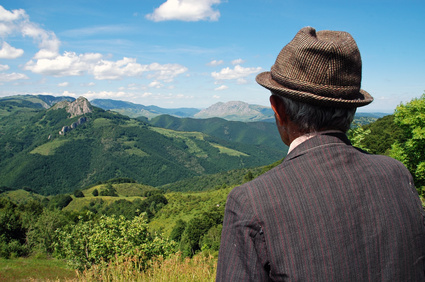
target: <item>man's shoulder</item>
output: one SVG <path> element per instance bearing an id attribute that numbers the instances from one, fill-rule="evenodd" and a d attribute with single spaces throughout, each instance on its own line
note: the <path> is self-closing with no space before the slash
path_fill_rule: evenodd
<path id="1" fill-rule="evenodd" d="M 231 195 L 237 197 L 256 197 L 251 195 L 258 195 L 258 190 L 263 190 L 264 188 L 269 186 L 270 180 L 276 178 L 278 173 L 278 169 L 282 169 L 283 164 L 279 164 L 279 165 L 264 173 L 252 180 L 236 187 L 232 189 L 229 195 Z"/>

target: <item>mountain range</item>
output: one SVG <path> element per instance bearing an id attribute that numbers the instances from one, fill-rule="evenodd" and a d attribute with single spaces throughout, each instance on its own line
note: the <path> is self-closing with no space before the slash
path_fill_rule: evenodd
<path id="1" fill-rule="evenodd" d="M 187 108 L 166 109 L 155 106 L 146 106 L 123 101 L 106 99 L 95 99 L 91 101 L 92 105 L 96 106 L 105 110 L 110 110 L 135 118 L 143 116 L 150 119 L 164 114 L 184 118 L 189 117 L 201 119 L 208 118 L 217 117 L 233 121 L 242 121 L 246 122 L 255 121 L 274 121 L 274 116 L 272 108 L 258 105 L 252 105 L 239 101 L 233 101 L 225 103 L 219 102 L 205 109 Z"/>
<path id="2" fill-rule="evenodd" d="M 264 122 L 249 123 L 232 121 L 216 118 L 203 119 L 185 118 L 180 119 L 170 115 L 158 116 L 149 121 L 145 118 L 132 118 L 113 111 L 108 111 L 94 106 L 85 98 L 58 97 L 38 95 L 20 95 L 0 99 L 0 186 L 6 187 L 10 190 L 23 188 L 45 195 L 66 193 L 113 178 L 126 177 L 133 179 L 140 183 L 156 187 L 196 176 L 216 173 L 234 169 L 264 166 L 283 158 L 287 147 L 281 143 L 272 123 Z"/>

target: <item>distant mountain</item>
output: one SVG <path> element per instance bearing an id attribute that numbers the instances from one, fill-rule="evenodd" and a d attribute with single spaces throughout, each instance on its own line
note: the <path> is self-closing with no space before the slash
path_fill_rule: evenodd
<path id="1" fill-rule="evenodd" d="M 4 97 L 0 97 L 0 103 L 7 103 L 11 104 L 16 103 L 23 105 L 26 107 L 42 108 L 47 109 L 59 102 L 64 101 L 73 102 L 76 98 L 64 96 L 58 97 L 47 95 L 32 95 L 29 94 L 25 95 L 19 95 Z"/>
<path id="2" fill-rule="evenodd" d="M 257 105 L 251 105 L 244 102 L 236 101 L 224 103 L 220 102 L 215 104 L 205 109 L 194 115 L 195 118 L 204 118 L 219 117 L 227 120 L 248 122 L 255 121 L 274 121 L 274 114 L 271 108 L 263 106 Z"/>
<path id="3" fill-rule="evenodd" d="M 101 108 L 105 110 L 109 110 L 117 112 L 130 117 L 135 118 L 143 116 L 149 118 L 149 119 L 163 114 L 171 115 L 179 117 L 192 117 L 201 110 L 193 108 L 184 108 L 168 109 L 162 108 L 155 106 L 146 106 L 129 102 L 117 100 L 105 99 L 95 99 L 91 101 L 92 105 Z"/>
<path id="4" fill-rule="evenodd" d="M 92 105 L 84 98 L 79 98 L 73 102 L 63 101 L 47 109 L 40 107 L 40 103 L 28 102 L 26 96 L 22 99 L 15 97 L 15 101 L 0 99 L 0 187 L 29 190 L 45 195 L 67 193 L 116 177 L 127 177 L 145 185 L 158 186 L 196 176 L 216 173 L 233 169 L 256 167 L 269 164 L 283 158 L 286 148 L 276 146 L 272 139 L 261 139 L 270 129 L 260 123 L 252 127 L 241 130 L 243 123 L 237 124 L 220 119 L 203 121 L 197 126 L 206 132 L 207 124 L 220 127 L 225 131 L 221 134 L 218 128 L 210 134 L 199 131 L 179 131 L 159 127 L 110 111 L 105 111 Z M 183 123 L 191 124 L 190 122 L 183 119 Z M 250 133 L 255 138 L 251 138 L 246 132 Z"/>
<path id="5" fill-rule="evenodd" d="M 160 115 L 168 115 L 182 118 L 191 117 L 201 119 L 216 117 L 219 117 L 227 120 L 248 122 L 255 121 L 274 121 L 274 117 L 273 112 L 270 107 L 255 105 L 251 105 L 244 102 L 240 102 L 236 101 L 224 103 L 220 102 L 213 105 L 205 109 L 201 110 L 193 108 L 185 108 L 167 109 L 154 106 L 146 106 L 118 100 L 104 99 L 96 99 L 91 101 L 92 105 L 107 110 L 115 111 L 133 118 L 142 117 L 142 116 L 151 119 Z"/>

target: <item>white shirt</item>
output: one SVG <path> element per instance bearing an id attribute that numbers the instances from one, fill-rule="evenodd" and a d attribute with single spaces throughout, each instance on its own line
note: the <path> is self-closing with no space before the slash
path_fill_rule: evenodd
<path id="1" fill-rule="evenodd" d="M 302 143 L 313 137 L 324 134 L 329 133 L 343 133 L 342 131 L 336 130 L 329 130 L 325 131 L 321 131 L 308 133 L 304 135 L 300 136 L 293 140 L 289 147 L 288 151 L 287 155 L 288 154 L 295 148 Z"/>

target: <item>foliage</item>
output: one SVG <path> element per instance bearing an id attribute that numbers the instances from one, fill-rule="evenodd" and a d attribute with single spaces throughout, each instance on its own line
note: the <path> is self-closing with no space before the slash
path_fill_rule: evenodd
<path id="1" fill-rule="evenodd" d="M 222 228 L 222 224 L 218 224 L 220 225 L 215 225 L 209 229 L 207 233 L 202 237 L 200 241 L 201 249 L 204 251 L 214 251 L 218 253 L 220 245 L 221 239 Z"/>
<path id="2" fill-rule="evenodd" d="M 425 93 L 420 98 L 414 99 L 408 103 L 399 105 L 394 114 L 394 122 L 401 128 L 402 132 L 401 136 L 396 140 L 391 149 L 390 155 L 399 160 L 407 167 L 414 177 L 416 186 L 418 190 L 419 194 L 421 194 L 425 185 Z"/>
<path id="3" fill-rule="evenodd" d="M 176 221 L 176 223 L 173 228 L 170 235 L 170 239 L 176 242 L 180 242 L 181 240 L 182 235 L 185 230 L 187 226 L 187 222 L 181 219 L 180 219 Z"/>
<path id="4" fill-rule="evenodd" d="M 71 264 L 80 269 L 104 262 L 114 261 L 118 258 L 124 256 L 137 257 L 141 259 L 144 264 L 152 258 L 160 255 L 167 256 L 175 249 L 175 243 L 162 238 L 156 234 L 151 234 L 148 230 L 147 220 L 140 216 L 135 217 L 131 220 L 127 220 L 122 216 L 119 217 L 111 216 L 112 217 L 102 216 L 97 220 L 81 221 L 74 225 L 58 230 L 59 239 L 55 244 L 55 254 L 60 257 L 68 260 Z"/>
<path id="5" fill-rule="evenodd" d="M 54 209 L 58 209 L 60 210 L 64 208 L 73 200 L 71 196 L 69 195 L 64 194 L 60 194 L 52 197 L 49 202 L 49 208 Z"/>
<path id="6" fill-rule="evenodd" d="M 39 217 L 32 220 L 34 221 L 29 227 L 27 233 L 27 239 L 28 245 L 31 250 L 36 253 L 42 253 L 49 254 L 53 253 L 53 244 L 59 240 L 58 235 L 55 231 L 58 229 L 63 227 L 70 223 L 70 219 L 61 212 L 44 209 Z"/>
<path id="7" fill-rule="evenodd" d="M 73 194 L 74 194 L 75 197 L 80 198 L 84 197 L 84 195 L 82 191 L 78 189 L 76 189 Z"/>
<path id="8" fill-rule="evenodd" d="M 111 183 L 108 183 L 106 187 L 106 189 L 102 189 L 100 192 L 100 196 L 107 196 L 118 197 L 118 195 L 115 189 L 112 185 Z"/>
<path id="9" fill-rule="evenodd" d="M 129 183 L 136 183 L 136 180 L 130 178 L 124 177 L 120 177 L 118 178 L 114 178 L 107 181 L 106 183 L 114 184 Z"/>
<path id="10" fill-rule="evenodd" d="M 214 236 L 218 228 L 217 225 L 221 225 L 223 221 L 224 212 L 224 208 L 220 207 L 216 207 L 218 208 L 212 209 L 208 212 L 206 212 L 201 215 L 190 220 L 189 221 L 181 237 L 180 248 L 184 256 L 193 256 L 196 252 L 200 251 L 204 243 L 206 249 L 214 245 L 214 249 L 220 244 L 221 232 L 219 236 Z M 208 234 L 211 229 L 210 236 Z"/>
<path id="11" fill-rule="evenodd" d="M 281 159 L 269 165 L 251 168 L 246 168 L 226 171 L 214 174 L 208 175 L 198 176 L 179 181 L 161 186 L 158 187 L 160 190 L 169 192 L 174 191 L 186 192 L 193 191 L 205 191 L 209 190 L 218 189 L 239 185 L 247 181 L 251 180 L 260 175 L 266 172 L 277 165 L 281 163 L 283 159 Z"/>
<path id="12" fill-rule="evenodd" d="M 364 129 L 364 127 L 357 125 L 354 126 L 354 127 L 350 129 L 347 135 L 351 142 L 353 146 L 354 146 L 363 150 L 367 152 L 369 152 L 369 151 L 368 147 L 364 146 L 363 143 L 366 137 L 371 133 L 371 129 Z"/>
<path id="13" fill-rule="evenodd" d="M 18 256 L 25 255 L 28 251 L 26 247 L 24 246 L 26 229 L 23 227 L 21 214 L 18 209 L 16 204 L 5 198 L 0 198 L 0 257 L 8 258 L 11 256 Z"/>
<path id="14" fill-rule="evenodd" d="M 366 151 L 373 154 L 389 155 L 390 150 L 392 145 L 397 140 L 404 142 L 402 135 L 402 130 L 399 126 L 394 123 L 394 115 L 388 115 L 378 119 L 374 122 L 366 125 L 361 126 L 357 124 L 348 131 L 348 136 L 351 141 L 353 145 Z"/>
<path id="15" fill-rule="evenodd" d="M 51 195 L 69 193 L 105 179 L 114 179 L 113 184 L 135 181 L 154 186 L 158 186 L 199 175 L 212 174 L 233 169 L 258 166 L 270 163 L 285 152 L 285 148 L 280 141 L 272 125 L 261 123 L 236 123 L 223 120 L 211 122 L 211 135 L 194 131 L 198 128 L 205 131 L 208 127 L 204 121 L 184 121 L 188 131 L 176 131 L 154 127 L 135 119 L 131 119 L 116 113 L 94 108 L 92 113 L 86 114 L 87 122 L 81 125 L 64 135 L 57 133 L 64 127 L 78 121 L 79 117 L 69 118 L 65 109 L 50 108 L 46 110 L 39 106 L 41 102 L 50 106 L 50 100 L 43 101 L 37 100 L 37 106 L 32 103 L 23 102 L 16 98 L 13 105 L 4 105 L 4 113 L 0 104 L 0 115 L 4 114 L 0 122 L 0 185 L 14 189 L 29 187 L 41 195 Z M 9 112 L 9 107 L 14 108 Z"/>

